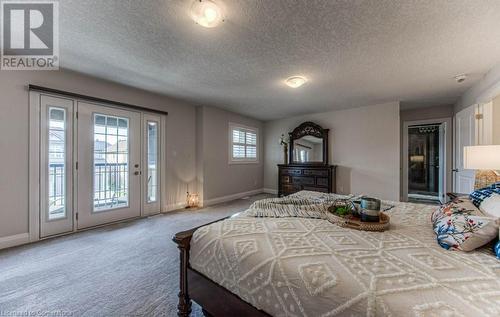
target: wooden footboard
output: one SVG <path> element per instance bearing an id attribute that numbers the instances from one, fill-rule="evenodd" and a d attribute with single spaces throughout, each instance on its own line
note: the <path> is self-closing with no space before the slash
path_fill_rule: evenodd
<path id="1" fill-rule="evenodd" d="M 179 317 L 186 317 L 190 315 L 191 311 L 191 300 L 193 300 L 202 307 L 203 313 L 207 316 L 246 316 L 251 317 L 270 316 L 266 313 L 257 309 L 237 296 L 190 267 L 189 260 L 190 245 L 193 234 L 199 227 L 180 232 L 173 237 L 173 241 L 177 244 L 180 251 L 180 279 L 179 284 L 180 290 L 178 296 L 179 300 L 177 308 Z M 227 218 L 215 221 L 220 221 Z"/>

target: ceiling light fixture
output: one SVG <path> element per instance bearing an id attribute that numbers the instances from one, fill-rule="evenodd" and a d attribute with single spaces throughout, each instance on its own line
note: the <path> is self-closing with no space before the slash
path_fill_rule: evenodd
<path id="1" fill-rule="evenodd" d="M 285 80 L 286 85 L 287 85 L 292 88 L 297 88 L 301 86 L 307 82 L 307 80 L 305 77 L 301 76 L 291 76 Z"/>
<path id="2" fill-rule="evenodd" d="M 211 28 L 216 27 L 219 23 L 224 21 L 222 8 L 210 0 L 195 0 L 191 8 L 191 16 L 194 21 L 198 24 L 202 26 L 207 28 Z"/>
<path id="3" fill-rule="evenodd" d="M 457 83 L 461 83 L 465 81 L 467 77 L 467 75 L 465 74 L 459 74 L 461 75 L 457 75 L 454 77 L 457 82 Z"/>

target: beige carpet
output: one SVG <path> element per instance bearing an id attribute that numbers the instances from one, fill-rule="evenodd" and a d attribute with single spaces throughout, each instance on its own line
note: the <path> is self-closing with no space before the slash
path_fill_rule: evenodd
<path id="1" fill-rule="evenodd" d="M 0 251 L 0 316 L 30 316 L 36 313 L 41 316 L 176 316 L 178 284 L 178 251 L 171 239 L 176 232 L 184 230 L 245 210 L 253 201 L 271 196 L 262 194 L 194 211 L 179 211 L 130 222 L 105 227 L 6 250 Z M 193 316 L 202 316 L 199 306 L 194 305 Z"/>

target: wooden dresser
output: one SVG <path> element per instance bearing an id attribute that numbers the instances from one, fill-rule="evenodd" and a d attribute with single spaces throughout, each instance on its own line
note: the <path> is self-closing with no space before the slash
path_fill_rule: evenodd
<path id="1" fill-rule="evenodd" d="M 336 193 L 336 166 L 332 165 L 307 165 L 291 164 L 287 165 L 283 164 L 279 164 L 278 167 L 279 171 L 278 188 L 278 196 L 284 196 L 303 190 L 308 190 L 329 193 Z"/>

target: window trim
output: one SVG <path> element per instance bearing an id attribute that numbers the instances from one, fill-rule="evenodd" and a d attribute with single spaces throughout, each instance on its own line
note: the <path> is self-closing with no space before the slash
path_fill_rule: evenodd
<path id="1" fill-rule="evenodd" d="M 228 135 L 228 164 L 256 164 L 260 163 L 260 138 L 259 129 L 255 127 L 252 127 L 240 124 L 229 122 Z M 232 154 L 233 154 L 233 130 L 235 129 L 244 130 L 250 132 L 256 133 L 256 158 L 234 158 Z"/>

